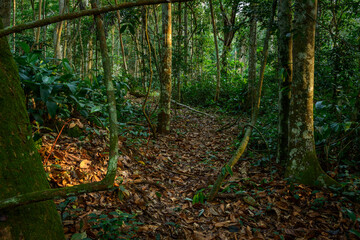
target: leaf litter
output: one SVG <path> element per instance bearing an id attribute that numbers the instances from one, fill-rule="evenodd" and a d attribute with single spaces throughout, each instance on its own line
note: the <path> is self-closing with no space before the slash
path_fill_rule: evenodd
<path id="1" fill-rule="evenodd" d="M 329 191 L 320 191 L 303 185 L 289 184 L 281 177 L 279 168 L 273 162 L 263 166 L 256 166 L 252 164 L 263 157 L 262 153 L 253 152 L 244 156 L 241 163 L 233 169 L 234 174 L 224 182 L 222 192 L 214 201 L 193 203 L 193 197 L 201 189 L 209 190 L 208 186 L 215 181 L 220 169 L 228 160 L 235 150 L 234 141 L 241 130 L 235 126 L 220 132 L 215 131 L 221 127 L 221 121 L 197 115 L 187 110 L 177 110 L 177 116 L 173 116 L 172 131 L 167 135 L 160 135 L 156 140 L 150 139 L 144 134 L 136 137 L 131 130 L 126 131 L 119 137 L 120 153 L 116 180 L 113 191 L 82 194 L 72 201 L 66 200 L 56 200 L 63 222 L 65 234 L 69 239 L 76 233 L 85 233 L 90 239 L 98 239 L 98 230 L 91 227 L 91 214 L 108 214 L 116 210 L 136 215 L 136 222 L 141 222 L 133 238 L 145 239 L 271 239 L 357 239 L 356 232 L 359 232 L 359 205 Z M 69 186 L 90 182 L 99 181 L 105 177 L 109 150 L 106 130 L 100 128 L 95 132 L 85 130 L 91 124 L 85 120 L 73 119 L 70 127 L 79 126 L 83 133 L 83 137 L 77 138 L 70 137 L 63 133 L 59 138 L 55 145 L 48 162 L 44 165 L 50 183 L 53 188 Z M 52 132 L 42 136 L 42 145 L 39 151 L 44 160 L 48 157 L 57 135 Z M 123 224 L 123 232 L 129 231 L 129 226 Z"/>

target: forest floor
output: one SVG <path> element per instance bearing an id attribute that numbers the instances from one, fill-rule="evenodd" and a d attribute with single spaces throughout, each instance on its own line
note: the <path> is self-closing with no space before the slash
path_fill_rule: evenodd
<path id="1" fill-rule="evenodd" d="M 356 234 L 359 229 L 359 205 L 331 192 L 313 189 L 302 185 L 288 184 L 281 176 L 281 169 L 271 162 L 259 164 L 267 151 L 257 152 L 250 148 L 233 170 L 233 176 L 229 176 L 224 183 L 223 192 L 214 201 L 192 204 L 193 196 L 201 189 L 208 193 L 208 186 L 214 182 L 221 168 L 231 157 L 235 149 L 234 140 L 241 131 L 237 125 L 220 132 L 216 131 L 225 123 L 236 120 L 229 117 L 219 120 L 195 113 L 186 109 L 178 109 L 172 120 L 171 131 L 168 135 L 159 135 L 157 139 L 149 139 L 147 134 L 134 125 L 124 131 L 120 137 L 121 153 L 118 166 L 118 179 L 113 191 L 92 193 L 57 201 L 62 218 L 66 235 L 70 239 L 80 239 L 86 236 L 91 239 L 117 239 L 108 237 L 104 234 L 116 234 L 119 230 L 124 236 L 142 239 L 196 239 L 200 240 L 223 239 L 357 239 Z M 89 123 L 74 118 L 69 124 L 70 128 L 79 127 L 85 135 L 75 139 L 62 133 L 56 143 L 48 162 L 44 164 L 53 188 L 101 180 L 106 173 L 108 153 L 106 130 L 102 129 L 84 131 Z M 47 133 L 42 138 L 41 154 L 46 160 L 58 133 Z M 96 218 L 98 227 L 93 227 Z M 117 215 L 108 214 L 117 211 Z"/>

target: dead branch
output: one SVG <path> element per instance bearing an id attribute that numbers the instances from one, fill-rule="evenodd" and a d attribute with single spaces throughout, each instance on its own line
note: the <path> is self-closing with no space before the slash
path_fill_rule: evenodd
<path id="1" fill-rule="evenodd" d="M 216 119 L 214 118 L 217 118 L 213 116 L 204 112 L 202 112 L 198 110 L 195 109 L 183 104 L 179 103 L 174 100 L 172 100 L 170 101 L 180 106 L 188 109 L 197 113 L 208 116 L 208 117 Z"/>

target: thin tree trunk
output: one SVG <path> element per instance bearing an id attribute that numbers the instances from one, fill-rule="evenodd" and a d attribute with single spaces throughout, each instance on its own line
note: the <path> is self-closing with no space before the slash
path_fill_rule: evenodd
<path id="1" fill-rule="evenodd" d="M 86 70 L 86 75 L 90 80 L 91 83 L 93 79 L 92 69 L 93 61 L 93 37 L 90 35 L 91 36 L 88 43 L 87 49 L 88 55 L 87 53 Z"/>
<path id="2" fill-rule="evenodd" d="M 292 13 L 291 12 L 291 0 L 279 0 L 278 20 L 279 30 L 278 46 L 279 56 L 279 67 L 278 71 L 280 72 L 279 85 L 279 111 L 278 134 L 277 157 L 277 162 L 285 165 L 288 159 L 288 134 L 289 116 L 290 94 L 290 87 L 292 79 L 292 36 L 288 36 L 291 32 Z"/>
<path id="3" fill-rule="evenodd" d="M 11 1 L 13 2 L 13 28 L 16 24 L 16 0 Z M 14 48 L 16 48 L 15 43 L 16 35 L 17 34 L 13 33 L 13 51 L 14 53 L 16 49 Z"/>
<path id="4" fill-rule="evenodd" d="M 62 58 L 66 58 L 67 56 L 67 47 L 68 41 L 69 35 L 70 37 L 69 30 L 70 28 L 68 26 L 69 21 L 64 21 L 64 36 L 63 40 L 62 53 L 63 53 Z"/>
<path id="5" fill-rule="evenodd" d="M 117 125 L 118 123 L 117 118 L 116 101 L 115 92 L 116 90 L 113 85 L 112 78 L 112 70 L 111 61 L 108 55 L 108 50 L 106 42 L 105 29 L 102 20 L 98 14 L 95 17 L 97 32 L 100 44 L 100 49 L 102 57 L 102 62 L 104 73 L 104 81 L 106 86 L 107 96 L 108 97 L 110 126 L 110 141 L 109 162 L 109 166 L 116 171 L 108 171 L 106 177 L 113 180 L 115 179 L 116 173 L 118 154 L 119 149 L 118 144 L 118 136 Z M 95 0 L 91 0 L 92 8 L 97 8 Z"/>
<path id="6" fill-rule="evenodd" d="M 181 58 L 182 60 L 181 52 L 182 54 L 181 45 L 181 38 L 182 34 L 181 21 L 182 10 L 181 6 L 181 2 L 179 2 L 178 5 L 178 41 L 177 43 L 178 47 L 178 51 L 177 68 L 177 101 L 180 102 L 181 102 Z"/>
<path id="7" fill-rule="evenodd" d="M 213 7 L 212 0 L 209 0 L 211 15 L 211 20 L 213 28 L 214 41 L 216 54 L 216 65 L 217 69 L 216 82 L 216 89 L 214 101 L 218 101 L 220 93 L 220 65 L 219 54 L 217 38 L 217 31 L 215 19 Z"/>
<path id="8" fill-rule="evenodd" d="M 37 50 L 41 49 L 40 48 L 39 43 L 40 37 L 40 33 L 41 29 L 39 26 L 36 30 L 35 39 L 35 45 Z M 42 12 L 42 0 L 39 0 L 38 9 L 39 7 L 38 12 L 38 20 L 41 20 Z"/>
<path id="9" fill-rule="evenodd" d="M 44 26 L 43 31 L 44 32 L 43 35 L 43 42 L 46 43 L 47 39 L 46 37 L 47 33 L 47 26 Z M 43 0 L 43 19 L 47 18 L 46 17 L 46 0 Z M 43 49 L 43 53 L 45 58 L 46 58 L 47 46 L 47 44 L 44 44 Z"/>
<path id="10" fill-rule="evenodd" d="M 61 44 L 60 46 L 62 30 L 63 26 L 63 22 L 62 21 L 57 24 L 56 29 L 54 32 L 54 58 L 57 59 L 61 59 L 62 57 Z M 63 0 L 59 0 L 59 12 L 61 16 L 64 12 L 65 5 L 65 1 Z"/>
<path id="11" fill-rule="evenodd" d="M 164 53 L 162 61 L 162 70 L 160 88 L 160 100 L 159 105 L 158 126 L 157 131 L 160 133 L 168 133 L 170 130 L 170 117 L 171 95 L 171 76 L 172 54 L 172 42 L 171 9 L 171 3 L 162 4 L 162 12 L 163 34 L 163 42 L 164 46 L 163 51 Z"/>
<path id="12" fill-rule="evenodd" d="M 184 78 L 185 80 L 184 83 L 186 87 L 186 81 L 188 74 L 188 22 L 187 7 L 185 7 L 184 14 Z"/>
<path id="13" fill-rule="evenodd" d="M 124 69 L 127 74 L 128 72 L 128 70 L 126 58 L 124 48 L 123 39 L 122 41 L 121 24 L 121 20 L 120 11 L 116 11 L 116 13 L 118 24 L 119 38 L 121 49 L 122 56 L 123 60 Z M 115 4 L 117 4 L 117 0 L 115 0 Z"/>
<path id="14" fill-rule="evenodd" d="M 247 103 L 247 107 L 251 109 L 252 113 L 254 109 L 255 100 L 254 102 L 255 96 L 255 91 L 256 69 L 256 53 L 257 43 L 256 45 L 257 37 L 257 23 L 255 13 L 253 12 L 250 19 L 250 26 L 249 47 L 249 54 L 248 75 L 248 86 Z M 251 8 L 254 12 L 254 4 L 251 4 Z"/>
<path id="15" fill-rule="evenodd" d="M 220 188 L 224 179 L 229 173 L 227 169 L 230 168 L 232 169 L 238 161 L 246 149 L 248 143 L 252 132 L 253 127 L 256 123 L 259 109 L 260 106 L 261 94 L 267 59 L 268 53 L 268 43 L 270 38 L 271 28 L 273 24 L 275 12 L 276 10 L 277 0 L 273 0 L 272 8 L 272 12 L 270 17 L 268 26 L 264 42 L 263 52 L 264 58 L 261 66 L 259 82 L 257 90 L 257 96 L 256 101 L 252 115 L 251 120 L 250 126 L 247 127 L 245 134 L 236 152 L 226 165 L 223 167 L 207 198 L 210 200 L 214 199 Z"/>

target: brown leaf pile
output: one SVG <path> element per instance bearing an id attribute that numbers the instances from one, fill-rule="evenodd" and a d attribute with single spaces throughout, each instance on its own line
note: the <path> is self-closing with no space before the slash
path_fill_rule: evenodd
<path id="1" fill-rule="evenodd" d="M 359 217 L 359 205 L 333 193 L 320 191 L 301 185 L 289 185 L 279 175 L 275 164 L 268 164 L 268 168 L 251 166 L 262 154 L 245 155 L 234 171 L 234 175 L 228 178 L 224 185 L 225 193 L 221 193 L 215 201 L 211 202 L 193 204 L 191 200 L 199 189 L 205 189 L 214 182 L 223 164 L 229 160 L 234 149 L 233 141 L 239 131 L 236 127 L 220 132 L 215 131 L 222 126 L 219 121 L 194 114 L 186 110 L 177 110 L 178 116 L 173 118 L 171 134 L 160 136 L 155 140 L 149 140 L 145 137 L 136 143 L 130 140 L 140 137 L 127 134 L 119 139 L 122 154 L 119 159 L 118 176 L 121 180 L 114 185 L 120 188 L 112 192 L 104 192 L 82 195 L 65 210 L 74 213 L 64 220 L 64 229 L 69 239 L 73 233 L 86 232 L 87 236 L 97 240 L 97 230 L 91 228 L 92 224 L 88 222 L 90 213 L 108 213 L 118 209 L 124 212 L 136 214 L 136 220 L 143 223 L 136 232 L 136 237 L 140 239 L 177 239 L 196 239 L 200 240 L 221 239 L 357 239 L 349 230 L 353 229 L 359 231 L 359 223 L 351 220 L 345 213 L 344 209 L 349 209 Z M 89 133 L 81 140 L 62 135 L 56 144 L 48 163 L 45 167 L 53 187 L 64 187 L 102 179 L 106 172 L 108 157 L 108 142 L 105 130 L 100 130 L 101 134 Z M 45 159 L 49 153 L 56 135 L 48 134 L 43 137 L 43 145 L 40 152 Z"/>

